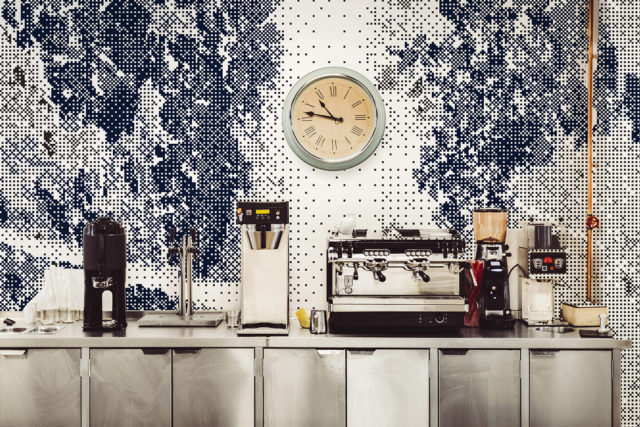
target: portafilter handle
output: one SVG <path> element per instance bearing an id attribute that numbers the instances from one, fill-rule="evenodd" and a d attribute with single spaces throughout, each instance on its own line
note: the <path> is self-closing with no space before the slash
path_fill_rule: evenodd
<path id="1" fill-rule="evenodd" d="M 426 283 L 430 281 L 430 276 L 425 273 L 425 272 L 421 270 L 417 272 L 419 276 L 420 276 L 423 281 L 424 282 Z"/>

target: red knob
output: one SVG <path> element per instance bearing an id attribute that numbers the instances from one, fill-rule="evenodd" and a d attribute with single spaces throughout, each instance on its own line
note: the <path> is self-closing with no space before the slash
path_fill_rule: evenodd
<path id="1" fill-rule="evenodd" d="M 600 224 L 600 220 L 595 216 L 591 215 L 588 215 L 587 218 L 586 224 L 588 229 L 593 229 L 598 228 Z"/>

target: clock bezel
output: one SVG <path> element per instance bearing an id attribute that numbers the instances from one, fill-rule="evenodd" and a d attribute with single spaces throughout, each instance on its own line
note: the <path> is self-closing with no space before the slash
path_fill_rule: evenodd
<path id="1" fill-rule="evenodd" d="M 365 76 L 353 70 L 342 67 L 325 67 L 316 70 L 302 77 L 292 88 L 286 98 L 283 110 L 283 131 L 288 144 L 297 156 L 310 165 L 320 169 L 333 171 L 349 169 L 363 162 L 370 157 L 380 144 L 385 130 L 386 116 L 383 101 L 377 89 Z M 318 156 L 308 151 L 297 138 L 293 129 L 294 118 L 292 117 L 294 106 L 302 92 L 313 83 L 330 77 L 341 78 L 349 80 L 361 87 L 373 103 L 375 126 L 367 142 L 357 151 L 348 157 L 339 159 L 330 159 Z"/>

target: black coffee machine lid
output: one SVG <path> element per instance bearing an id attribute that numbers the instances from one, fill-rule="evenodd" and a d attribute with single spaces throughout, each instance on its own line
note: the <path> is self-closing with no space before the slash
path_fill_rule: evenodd
<path id="1" fill-rule="evenodd" d="M 112 235 L 125 234 L 124 228 L 119 223 L 112 219 L 108 217 L 102 217 L 88 223 L 85 227 L 84 232 L 84 236 L 93 236 L 101 234 L 108 234 Z"/>

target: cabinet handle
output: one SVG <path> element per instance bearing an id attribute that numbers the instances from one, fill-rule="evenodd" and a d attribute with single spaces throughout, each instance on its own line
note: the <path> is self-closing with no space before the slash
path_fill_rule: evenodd
<path id="1" fill-rule="evenodd" d="M 174 350 L 175 354 L 198 354 L 201 350 L 203 348 L 175 348 Z"/>
<path id="2" fill-rule="evenodd" d="M 356 355 L 372 355 L 375 353 L 376 349 L 358 349 L 356 350 L 349 350 L 350 353 Z"/>
<path id="3" fill-rule="evenodd" d="M 560 350 L 530 350 L 532 356 L 550 357 L 554 357 L 558 355 L 559 351 Z"/>
<path id="4" fill-rule="evenodd" d="M 316 349 L 316 350 L 320 357 L 335 355 L 339 355 L 343 353 L 343 350 L 327 349 Z"/>
<path id="5" fill-rule="evenodd" d="M 144 355 L 162 355 L 168 353 L 169 349 L 167 348 L 143 348 L 141 349 Z"/>
<path id="6" fill-rule="evenodd" d="M 465 355 L 468 353 L 469 349 L 440 349 L 443 355 Z"/>
<path id="7" fill-rule="evenodd" d="M 0 350 L 0 356 L 2 356 L 6 358 L 26 358 L 28 350 L 27 349 L 23 349 L 15 350 L 17 349 L 12 349 L 10 350 Z"/>

